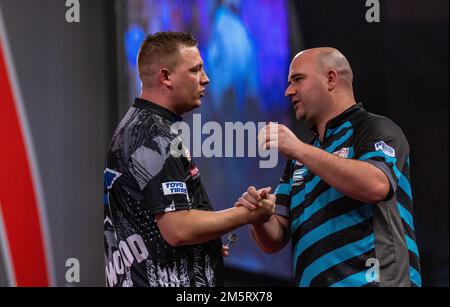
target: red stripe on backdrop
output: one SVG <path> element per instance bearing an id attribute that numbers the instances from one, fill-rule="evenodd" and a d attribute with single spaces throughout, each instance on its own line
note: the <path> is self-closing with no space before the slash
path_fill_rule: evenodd
<path id="1" fill-rule="evenodd" d="M 17 286 L 49 286 L 49 278 L 47 269 L 42 229 L 39 214 L 38 203 L 35 190 L 22 128 L 12 85 L 12 80 L 8 73 L 5 52 L 0 40 L 0 203 L 10 250 L 11 260 Z"/>

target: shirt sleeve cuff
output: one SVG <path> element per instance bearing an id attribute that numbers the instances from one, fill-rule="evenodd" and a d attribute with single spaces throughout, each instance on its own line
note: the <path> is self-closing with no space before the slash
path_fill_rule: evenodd
<path id="1" fill-rule="evenodd" d="M 288 218 L 289 218 L 290 214 L 290 208 L 288 206 L 278 205 L 278 203 L 275 207 L 275 214 Z"/>
<path id="2" fill-rule="evenodd" d="M 389 168 L 385 163 L 379 161 L 369 160 L 371 159 L 364 161 L 373 165 L 382 171 L 387 177 L 389 181 L 390 185 L 390 190 L 387 199 L 390 199 L 393 195 L 397 188 L 397 185 L 393 177 Z"/>

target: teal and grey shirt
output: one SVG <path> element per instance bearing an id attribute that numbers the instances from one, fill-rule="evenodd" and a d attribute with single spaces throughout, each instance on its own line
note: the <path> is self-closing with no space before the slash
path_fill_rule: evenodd
<path id="1" fill-rule="evenodd" d="M 293 244 L 293 263 L 296 285 L 305 286 L 421 286 L 419 256 L 413 220 L 412 194 L 409 175 L 410 170 L 409 145 L 401 129 L 388 118 L 369 113 L 359 104 L 353 106 L 327 124 L 325 137 L 322 143 L 317 137 L 310 144 L 345 159 L 353 159 L 370 163 L 384 172 L 390 181 L 390 193 L 384 201 L 372 204 L 364 203 L 346 196 L 329 185 L 305 166 L 297 161 L 289 160 L 276 192 L 277 200 L 277 213 L 290 219 L 290 228 Z"/>

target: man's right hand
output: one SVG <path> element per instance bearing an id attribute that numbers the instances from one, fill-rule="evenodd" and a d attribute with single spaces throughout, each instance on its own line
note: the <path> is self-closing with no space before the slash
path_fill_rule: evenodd
<path id="1" fill-rule="evenodd" d="M 270 219 L 275 212 L 275 195 L 270 194 L 267 198 L 263 199 L 260 200 L 257 207 L 253 210 L 249 210 L 249 217 L 248 224 L 261 224 L 265 223 L 270 220 Z"/>
<path id="2" fill-rule="evenodd" d="M 261 224 L 267 222 L 270 218 L 275 212 L 275 208 L 276 196 L 270 193 L 271 189 L 270 187 L 257 190 L 252 185 L 239 199 L 235 204 L 236 208 L 242 206 L 249 210 L 249 224 Z"/>
<path id="3" fill-rule="evenodd" d="M 242 195 L 234 205 L 236 207 L 244 206 L 245 207 L 250 210 L 254 210 L 258 207 L 258 203 L 263 199 L 267 199 L 271 190 L 271 187 L 267 187 L 259 190 L 255 190 L 257 189 L 251 185 L 246 192 L 242 194 Z"/>

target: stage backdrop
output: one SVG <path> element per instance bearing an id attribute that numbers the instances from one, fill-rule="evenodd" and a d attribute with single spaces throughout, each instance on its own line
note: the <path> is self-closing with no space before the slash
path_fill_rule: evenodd
<path id="1" fill-rule="evenodd" d="M 125 65 L 123 82 L 128 84 L 128 95 L 119 95 L 127 101 L 122 101 L 122 114 L 140 92 L 140 85 L 136 63 L 136 58 L 140 44 L 147 34 L 169 30 L 191 32 L 199 43 L 199 48 L 205 63 L 205 70 L 211 81 L 201 107 L 184 117 L 193 129 L 193 115 L 201 115 L 201 124 L 212 121 L 219 124 L 224 132 L 226 122 L 257 123 L 276 121 L 292 126 L 292 106 L 284 96 L 291 53 L 289 18 L 289 0 L 228 0 L 224 1 L 208 0 L 130 0 L 124 2 L 124 6 L 118 11 L 122 29 L 121 38 Z M 286 160 L 280 156 L 275 168 L 263 169 L 259 166 L 260 158 L 238 158 L 234 141 L 233 158 L 225 158 L 226 139 L 222 134 L 222 157 L 194 157 L 199 166 L 205 187 L 215 209 L 220 210 L 231 207 L 249 186 L 253 185 L 259 188 L 269 186 L 275 189 L 284 169 Z M 290 245 L 277 255 L 268 255 L 259 250 L 250 238 L 249 229 L 245 226 L 235 231 L 239 238 L 239 242 L 232 246 L 230 255 L 225 261 L 226 265 L 246 271 L 287 279 L 291 278 L 291 268 Z M 256 137 L 250 140 L 246 137 L 244 156 L 248 156 L 249 141 L 256 145 Z M 192 146 L 193 138 L 191 130 L 191 154 L 199 149 Z M 212 134 L 202 134 L 203 142 Z"/>
<path id="2" fill-rule="evenodd" d="M 113 21 L 108 14 L 113 12 L 110 0 L 81 1 L 81 23 L 67 23 L 65 1 L 57 0 L 0 0 L 0 286 L 45 286 L 50 285 L 67 286 L 101 286 L 105 285 L 104 274 L 103 208 L 102 203 L 104 158 L 113 131 L 111 115 L 116 104 L 111 95 L 114 91 L 114 44 L 109 35 Z M 78 283 L 66 280 L 66 273 L 73 260 L 78 260 L 80 272 Z"/>
<path id="3" fill-rule="evenodd" d="M 191 1 L 81 0 L 81 23 L 67 24 L 65 0 L 0 0 L 0 286 L 15 285 L 103 286 L 105 282 L 103 223 L 103 173 L 105 156 L 114 128 L 138 91 L 134 58 L 138 42 L 146 33 L 165 29 L 190 30 L 198 38 L 212 84 L 200 110 L 204 121 L 254 121 L 277 120 L 305 131 L 288 116 L 292 113 L 283 95 L 290 55 L 304 48 L 329 45 L 339 48 L 350 60 L 354 71 L 356 96 L 370 111 L 388 116 L 402 127 L 411 145 L 411 179 L 414 198 L 418 244 L 421 256 L 424 286 L 448 286 L 449 216 L 448 169 L 448 0 L 381 0 L 381 23 L 367 23 L 365 1 L 353 0 L 255 1 Z M 197 159 L 207 188 L 216 209 L 229 207 L 249 184 L 275 186 L 282 170 L 255 171 L 258 159 Z M 291 261 L 288 249 L 276 255 L 268 256 L 255 249 L 245 227 L 238 234 L 241 240 L 232 248 L 227 266 L 271 274 L 269 280 L 238 271 L 234 275 L 234 285 L 273 285 L 276 277 L 289 278 Z M 68 259 L 78 259 L 80 267 L 80 282 L 67 282 Z M 237 55 L 241 55 L 252 75 L 226 64 Z M 239 36 L 238 48 L 228 48 L 235 40 Z M 305 45 L 299 45 L 301 32 Z"/>

